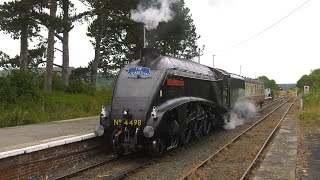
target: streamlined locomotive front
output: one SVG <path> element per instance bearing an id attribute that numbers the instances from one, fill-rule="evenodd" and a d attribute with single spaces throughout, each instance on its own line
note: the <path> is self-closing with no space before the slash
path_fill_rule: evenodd
<path id="1" fill-rule="evenodd" d="M 114 147 L 118 154 L 124 153 L 119 148 L 127 149 L 128 148 L 133 149 L 138 148 L 145 142 L 140 142 L 144 135 L 143 132 L 149 136 L 149 134 L 154 133 L 154 127 L 146 127 L 146 121 L 150 118 L 156 116 L 156 99 L 155 93 L 159 91 L 160 85 L 164 75 L 163 71 L 158 69 L 152 69 L 148 67 L 141 67 L 136 63 L 132 63 L 121 71 L 117 79 L 115 87 L 112 101 L 111 122 L 111 126 L 116 127 L 112 135 L 113 146 L 121 146 L 119 147 Z M 121 144 L 116 144 L 121 142 Z"/>

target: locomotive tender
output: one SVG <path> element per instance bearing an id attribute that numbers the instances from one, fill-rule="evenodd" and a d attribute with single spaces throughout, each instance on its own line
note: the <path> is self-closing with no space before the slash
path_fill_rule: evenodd
<path id="1" fill-rule="evenodd" d="M 261 105 L 264 99 L 264 88 L 262 83 L 256 80 L 249 79 L 218 69 L 211 68 L 186 59 L 181 59 L 165 56 L 159 56 L 154 49 L 148 48 L 141 49 L 141 59 L 133 62 L 129 64 L 120 71 L 115 81 L 112 101 L 111 106 L 102 109 L 99 129 L 111 139 L 111 143 L 116 154 L 121 155 L 127 150 L 133 151 L 143 149 L 147 150 L 153 154 L 160 154 L 168 149 L 176 147 L 180 144 L 186 144 L 192 139 L 197 139 L 202 135 L 207 135 L 215 126 L 222 126 L 225 122 L 223 116 L 225 116 L 239 98 L 246 97 Z"/>

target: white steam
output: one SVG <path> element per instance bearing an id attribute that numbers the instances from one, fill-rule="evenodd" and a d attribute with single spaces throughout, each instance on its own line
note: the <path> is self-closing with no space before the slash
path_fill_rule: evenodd
<path id="1" fill-rule="evenodd" d="M 209 5 L 213 7 L 224 7 L 222 6 L 228 7 L 232 6 L 235 2 L 235 0 L 222 1 L 220 0 L 207 0 Z"/>
<path id="2" fill-rule="evenodd" d="M 174 12 L 171 11 L 170 7 L 172 3 L 178 1 L 176 0 L 156 0 L 156 4 L 160 4 L 160 8 L 152 6 L 153 7 L 143 7 L 143 5 L 139 4 L 136 10 L 131 10 L 131 19 L 137 22 L 141 22 L 145 24 L 146 28 L 149 30 L 154 29 L 158 26 L 159 22 L 167 22 L 171 20 L 174 16 Z"/>
<path id="3" fill-rule="evenodd" d="M 235 129 L 237 126 L 242 125 L 244 124 L 247 119 L 257 114 L 258 108 L 255 104 L 247 99 L 241 98 L 239 98 L 235 104 L 233 109 L 229 112 L 230 118 L 230 120 L 229 117 L 225 117 L 225 122 L 224 129 L 228 130 Z"/>

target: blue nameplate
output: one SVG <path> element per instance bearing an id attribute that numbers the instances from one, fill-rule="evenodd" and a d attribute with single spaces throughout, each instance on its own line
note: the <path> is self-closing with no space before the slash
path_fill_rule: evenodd
<path id="1" fill-rule="evenodd" d="M 144 67 L 131 67 L 133 68 L 129 68 L 128 73 L 128 77 L 132 77 L 136 78 L 140 77 L 141 78 L 146 78 L 151 77 L 150 68 Z"/>

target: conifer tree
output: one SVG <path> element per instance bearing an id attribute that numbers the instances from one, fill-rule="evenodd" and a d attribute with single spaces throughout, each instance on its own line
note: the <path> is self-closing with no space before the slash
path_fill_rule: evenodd
<path id="1" fill-rule="evenodd" d="M 34 37 L 39 37 L 40 27 L 36 17 L 41 10 L 44 5 L 44 0 L 25 0 L 23 1 L 13 1 L 5 2 L 0 5 L 0 30 L 7 34 L 10 34 L 13 39 L 20 39 L 20 53 L 19 60 L 20 64 L 19 65 L 21 69 L 27 69 L 29 64 L 28 55 L 28 41 Z"/>
<path id="2" fill-rule="evenodd" d="M 110 77 L 115 72 L 130 62 L 140 57 L 140 51 L 143 46 L 143 32 L 144 24 L 133 21 L 130 17 L 132 10 L 136 8 L 139 3 L 143 3 L 147 7 L 156 2 L 155 0 L 110 0 L 106 7 L 105 5 L 106 18 L 103 35 L 100 48 L 99 68 L 103 69 L 104 76 Z M 160 51 L 162 55 L 168 55 L 177 57 L 190 59 L 199 55 L 197 41 L 199 38 L 195 31 L 196 29 L 190 14 L 190 10 L 185 5 L 183 0 L 178 0 L 170 7 L 175 14 L 171 22 L 160 22 L 156 29 L 147 31 L 147 35 L 148 47 L 153 47 Z M 88 36 L 92 37 L 96 37 L 98 28 L 97 18 L 88 28 Z M 94 40 L 95 49 L 97 50 L 97 44 Z"/>

